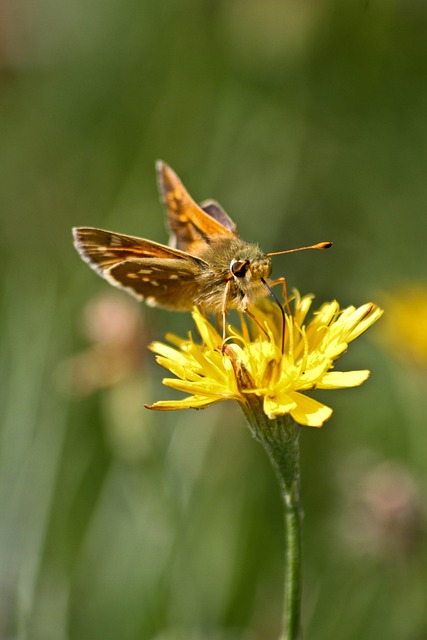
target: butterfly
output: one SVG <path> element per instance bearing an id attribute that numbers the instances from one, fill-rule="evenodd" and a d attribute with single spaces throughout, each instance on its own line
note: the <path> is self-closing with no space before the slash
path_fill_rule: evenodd
<path id="1" fill-rule="evenodd" d="M 248 308 L 259 298 L 272 293 L 269 281 L 272 256 L 307 249 L 322 249 L 331 246 L 330 241 L 274 253 L 263 253 L 258 245 L 247 243 L 239 237 L 235 224 L 220 205 L 215 200 L 207 200 L 199 205 L 191 197 L 174 171 L 164 162 L 158 160 L 156 164 L 159 192 L 167 213 L 167 221 L 170 233 L 170 242 L 168 246 L 149 240 L 91 227 L 77 227 L 73 229 L 75 247 L 83 259 L 100 275 L 113 285 L 123 289 L 150 305 L 178 311 L 191 310 L 195 304 L 208 312 L 221 313 L 223 320 L 223 335 L 225 339 L 225 317 L 228 309 L 233 308 L 249 313 Z"/>

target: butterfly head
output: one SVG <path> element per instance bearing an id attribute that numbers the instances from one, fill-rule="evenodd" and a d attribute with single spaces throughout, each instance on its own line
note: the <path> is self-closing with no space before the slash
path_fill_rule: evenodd
<path id="1" fill-rule="evenodd" d="M 268 278 L 271 272 L 271 259 L 264 255 L 260 255 L 252 259 L 247 258 L 237 259 L 233 259 L 230 264 L 230 271 L 236 283 L 240 285 L 244 282 L 254 282 L 259 281 L 263 278 Z"/>
<path id="2" fill-rule="evenodd" d="M 232 305 L 245 310 L 249 304 L 253 304 L 258 298 L 263 297 L 269 293 L 266 289 L 264 283 L 271 273 L 271 259 L 260 252 L 256 246 L 246 245 L 246 251 L 238 252 L 229 263 L 230 275 L 235 285 L 236 299 L 236 303 Z"/>

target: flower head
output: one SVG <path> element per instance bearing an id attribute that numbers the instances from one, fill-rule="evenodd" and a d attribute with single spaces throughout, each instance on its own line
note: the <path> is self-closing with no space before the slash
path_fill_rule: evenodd
<path id="1" fill-rule="evenodd" d="M 294 291 L 293 311 L 285 314 L 286 321 L 285 340 L 282 353 L 282 315 L 279 306 L 269 299 L 262 300 L 252 311 L 256 319 L 249 329 L 243 317 L 240 331 L 230 325 L 226 347 L 222 349 L 222 337 L 196 307 L 192 314 L 202 341 L 196 343 L 191 334 L 186 340 L 170 334 L 166 337 L 173 347 L 156 341 L 150 347 L 157 355 L 157 361 L 177 377 L 162 380 L 165 385 L 190 394 L 182 400 L 158 402 L 148 407 L 159 410 L 169 410 L 206 407 L 221 400 L 234 399 L 246 407 L 253 400 L 262 401 L 263 412 L 269 419 L 288 414 L 299 424 L 320 427 L 332 415 L 332 409 L 309 396 L 306 392 L 315 389 L 335 389 L 358 386 L 368 378 L 369 370 L 343 372 L 333 371 L 334 361 L 346 351 L 348 344 L 361 334 L 381 316 L 382 310 L 370 302 L 358 308 L 352 306 L 341 310 L 336 301 L 323 304 L 307 323 L 306 318 L 312 304 L 313 296 L 309 295 L 302 297 Z"/>

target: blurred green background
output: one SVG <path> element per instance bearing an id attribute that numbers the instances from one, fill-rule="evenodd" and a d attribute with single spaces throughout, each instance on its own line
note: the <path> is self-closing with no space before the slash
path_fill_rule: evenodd
<path id="1" fill-rule="evenodd" d="M 339 368 L 371 368 L 371 379 L 361 389 L 323 393 L 322 399 L 335 408 L 333 417 L 322 430 L 302 429 L 302 481 L 305 512 L 303 619 L 306 639 L 427 639 L 427 551 L 425 535 L 426 456 L 425 393 L 427 359 L 417 361 L 405 350 L 414 330 L 427 336 L 427 316 L 414 310 L 426 284 L 427 136 L 427 4 L 419 1 L 247 0 L 74 0 L 4 0 L 0 6 L 0 161 L 1 268 L 0 453 L 0 638 L 26 640 L 199 640 L 264 640 L 278 637 L 281 619 L 283 536 L 281 504 L 273 473 L 264 452 L 251 438 L 238 407 L 228 402 L 202 412 L 155 414 L 142 405 L 172 395 L 161 384 L 162 372 L 144 345 L 170 330 L 183 334 L 191 327 L 191 317 L 146 308 L 108 286 L 82 263 L 71 244 L 71 226 L 92 225 L 167 242 L 164 217 L 156 189 L 154 163 L 158 157 L 172 165 L 196 199 L 217 198 L 235 220 L 243 237 L 273 251 L 327 239 L 335 242 L 332 251 L 275 258 L 274 271 L 303 293 L 315 292 L 318 302 L 336 298 L 344 305 L 376 301 L 387 308 L 383 321 L 351 347 Z M 398 308 L 407 312 L 406 333 L 384 342 L 385 328 Z"/>

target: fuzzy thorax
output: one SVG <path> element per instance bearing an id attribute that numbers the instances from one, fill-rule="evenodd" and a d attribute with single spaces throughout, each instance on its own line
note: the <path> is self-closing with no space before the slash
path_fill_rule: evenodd
<path id="1" fill-rule="evenodd" d="M 236 237 L 232 239 L 221 239 L 214 242 L 198 255 L 209 264 L 210 268 L 199 275 L 198 280 L 198 294 L 194 302 L 209 311 L 219 312 L 223 311 L 225 288 L 229 284 L 226 307 L 244 310 L 258 299 L 267 295 L 268 291 L 261 279 L 268 279 L 271 272 L 271 259 L 263 253 L 257 245 L 249 244 Z"/>

